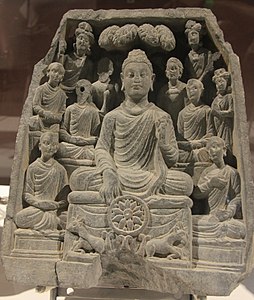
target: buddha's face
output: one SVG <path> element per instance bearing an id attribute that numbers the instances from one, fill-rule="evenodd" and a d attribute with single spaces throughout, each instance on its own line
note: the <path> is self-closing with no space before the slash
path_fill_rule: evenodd
<path id="1" fill-rule="evenodd" d="M 218 92 L 225 92 L 227 87 L 227 81 L 226 79 L 222 77 L 218 77 L 215 81 L 216 88 Z"/>
<path id="2" fill-rule="evenodd" d="M 148 95 L 149 91 L 152 87 L 154 76 L 154 75 L 151 71 L 146 63 L 140 62 L 135 63 L 131 62 L 132 63 L 127 64 L 123 71 L 121 75 L 126 94 L 134 101 L 138 101 Z"/>
<path id="3" fill-rule="evenodd" d="M 166 71 L 166 75 L 169 80 L 179 79 L 181 76 L 179 67 L 176 63 L 170 62 L 172 63 L 168 64 Z"/>
<path id="4" fill-rule="evenodd" d="M 196 82 L 189 84 L 187 83 L 186 89 L 188 98 L 194 105 L 198 105 L 199 103 L 200 98 L 202 94 L 203 89 L 202 88 L 199 84 L 198 82 Z"/>
<path id="5" fill-rule="evenodd" d="M 49 134 L 43 134 L 40 140 L 39 147 L 39 148 L 43 157 L 47 159 L 51 158 L 57 152 L 59 144 L 58 141 Z"/>
<path id="6" fill-rule="evenodd" d="M 79 34 L 76 38 L 76 45 L 77 51 L 82 51 L 87 52 L 90 48 L 90 42 L 89 37 L 85 34 Z"/>
<path id="7" fill-rule="evenodd" d="M 197 45 L 199 45 L 200 40 L 200 36 L 198 31 L 194 30 L 191 30 L 188 34 L 188 42 L 190 46 Z"/>

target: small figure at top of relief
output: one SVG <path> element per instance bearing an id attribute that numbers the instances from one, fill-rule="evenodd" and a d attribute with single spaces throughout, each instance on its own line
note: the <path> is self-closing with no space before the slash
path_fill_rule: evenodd
<path id="1" fill-rule="evenodd" d="M 185 32 L 188 38 L 188 43 L 191 49 L 186 59 L 185 66 L 186 70 L 188 74 L 188 78 L 194 78 L 203 81 L 205 76 L 214 69 L 213 64 L 220 56 L 219 52 L 213 53 L 207 49 L 203 47 L 201 39 L 204 34 L 204 29 L 201 24 L 192 20 L 188 20 L 185 26 L 186 29 Z"/>
<path id="2" fill-rule="evenodd" d="M 215 134 L 223 139 L 225 142 L 227 149 L 232 152 L 232 148 L 233 142 L 232 135 L 234 119 L 234 115 L 233 98 L 231 92 L 231 78 L 229 73 L 223 68 L 215 70 L 214 75 L 212 79 L 216 86 L 217 94 L 216 98 L 213 101 L 211 105 L 215 128 Z"/>
<path id="3" fill-rule="evenodd" d="M 66 108 L 66 100 L 67 98 L 65 92 L 58 86 L 63 79 L 65 71 L 61 63 L 53 62 L 48 67 L 47 71 L 48 81 L 37 88 L 33 100 L 33 112 L 35 115 L 30 118 L 30 130 L 44 131 L 48 130 L 55 131 L 59 131 L 59 123 L 61 122 L 63 114 Z"/>
<path id="4" fill-rule="evenodd" d="M 60 132 L 60 146 L 57 154 L 58 158 L 66 158 L 88 160 L 86 164 L 90 165 L 94 164 L 94 147 L 96 143 L 99 129 L 100 121 L 99 112 L 92 100 L 92 84 L 87 80 L 83 79 L 78 81 L 76 86 L 77 102 L 67 107 L 61 127 Z"/>
<path id="5" fill-rule="evenodd" d="M 207 138 L 211 137 L 214 133 L 213 122 L 212 124 L 211 108 L 207 105 L 203 104 L 201 100 L 201 96 L 203 92 L 204 87 L 201 81 L 196 79 L 190 79 L 187 83 L 186 88 L 188 99 L 190 102 L 179 114 L 177 128 L 178 126 L 179 140 L 178 145 L 180 152 L 179 162 L 204 162 L 209 161 L 209 157 L 207 151 L 205 147 L 207 142 Z"/>
<path id="6" fill-rule="evenodd" d="M 97 107 L 103 115 L 110 111 L 117 106 L 116 103 L 119 97 L 117 97 L 117 93 L 119 89 L 119 88 L 118 84 L 114 83 L 112 83 L 110 78 L 114 71 L 114 68 L 113 63 L 110 59 L 106 58 L 101 58 L 103 59 L 99 60 L 97 69 L 98 79 L 96 82 L 92 83 L 93 87 L 93 101 Z"/>
<path id="7" fill-rule="evenodd" d="M 88 57 L 91 52 L 91 47 L 94 42 L 94 36 L 92 31 L 92 27 L 86 22 L 80 22 L 75 32 L 75 36 L 76 40 L 73 46 L 73 51 L 64 55 L 63 54 L 66 49 L 66 42 L 62 40 L 59 43 L 59 58 L 63 64 L 65 69 L 65 75 L 63 81 L 61 85 L 63 89 L 71 100 L 68 102 L 72 103 L 74 102 L 73 97 L 75 90 L 75 86 L 79 79 L 86 79 L 92 82 L 94 78 L 94 72 L 93 65 L 92 61 Z"/>
<path id="8" fill-rule="evenodd" d="M 41 156 L 28 167 L 26 174 L 24 193 L 24 200 L 29 206 L 18 212 L 15 217 L 15 221 L 18 228 L 31 229 L 44 232 L 57 230 L 62 228 L 61 223 L 61 215 L 59 219 L 59 210 L 67 206 L 67 192 L 69 191 L 67 173 L 63 166 L 58 163 L 53 157 L 57 150 L 59 145 L 58 138 L 58 133 L 48 132 L 43 132 L 40 138 L 39 148 L 41 152 Z"/>
<path id="9" fill-rule="evenodd" d="M 185 102 L 187 97 L 186 92 L 186 84 L 179 80 L 183 73 L 183 66 L 180 60 L 174 57 L 168 59 L 166 67 L 166 76 L 168 79 L 168 84 L 163 87 L 160 91 L 158 97 L 157 105 L 171 116 L 176 134 L 176 137 L 178 140 L 177 123 L 179 113 L 185 106 Z"/>
<path id="10" fill-rule="evenodd" d="M 241 207 L 241 186 L 239 174 L 237 170 L 225 164 L 223 158 L 226 154 L 226 149 L 225 142 L 219 137 L 211 137 L 208 141 L 206 146 L 213 164 L 205 169 L 201 175 L 197 185 L 194 190 L 193 197 L 197 199 L 208 199 L 209 213 L 208 215 L 200 216 L 202 215 L 193 216 L 193 224 L 194 234 L 200 237 L 207 238 L 219 238 L 244 239 L 246 231 L 244 223 L 242 221 L 234 219 L 235 216 Z"/>

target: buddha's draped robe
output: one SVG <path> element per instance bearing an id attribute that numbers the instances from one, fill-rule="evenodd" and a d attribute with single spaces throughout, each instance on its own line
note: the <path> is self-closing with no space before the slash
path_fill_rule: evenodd
<path id="1" fill-rule="evenodd" d="M 57 210 L 45 211 L 32 205 L 32 203 L 42 201 L 49 201 L 64 200 L 62 199 L 57 199 L 61 192 L 68 184 L 68 180 L 66 171 L 63 166 L 53 159 L 49 162 L 44 162 L 39 158 L 29 166 L 27 170 L 24 191 L 24 199 L 30 206 L 20 211 L 16 216 L 16 222 L 18 227 L 26 229 L 32 229 L 41 231 L 48 230 L 56 230 L 59 223 L 59 219 L 57 216 Z"/>
<path id="2" fill-rule="evenodd" d="M 78 103 L 74 103 L 74 104 L 67 107 L 66 112 L 64 116 L 64 120 L 61 126 L 61 128 L 70 134 L 70 136 L 88 138 L 92 136 L 96 136 L 100 122 L 99 111 L 93 103 L 86 103 L 83 105 L 79 105 Z M 58 152 L 58 156 L 63 158 L 84 159 L 94 159 L 94 145 L 90 145 L 80 146 L 67 142 L 61 142 L 59 151 Z"/>
<path id="3" fill-rule="evenodd" d="M 171 119 L 169 115 L 151 103 L 142 108 L 129 109 L 124 101 L 121 106 L 107 114 L 104 119 L 100 136 L 96 148 L 96 163 L 101 173 L 106 169 L 113 169 L 117 174 L 121 184 L 122 190 L 137 194 L 142 197 L 148 196 L 155 193 L 166 181 L 168 170 L 167 166 L 174 165 L 178 157 L 178 150 L 173 127 Z M 167 148 L 164 153 L 159 149 L 158 138 L 159 130 L 164 131 L 167 141 Z"/>
<path id="4" fill-rule="evenodd" d="M 38 130 L 57 130 L 59 127 L 59 123 L 61 122 L 62 116 L 65 111 L 66 107 L 66 101 L 67 97 L 63 90 L 59 87 L 53 87 L 47 82 L 37 88 L 35 94 L 33 101 L 33 107 L 34 113 L 38 115 Z M 43 111 L 53 113 L 55 119 L 54 124 L 48 122 L 42 116 Z"/>
<path id="5" fill-rule="evenodd" d="M 199 180 L 198 185 L 201 193 L 208 193 L 208 203 L 210 210 L 209 215 L 203 216 L 194 216 L 194 222 L 193 226 L 194 232 L 197 232 L 199 237 L 221 237 L 221 235 L 225 234 L 225 229 L 227 231 L 226 236 L 237 239 L 245 237 L 245 227 L 243 223 L 239 220 L 231 218 L 225 221 L 221 222 L 215 217 L 216 212 L 220 210 L 225 210 L 231 206 L 234 206 L 233 211 L 237 207 L 241 205 L 240 190 L 240 180 L 239 173 L 233 168 L 227 165 L 220 169 L 214 164 L 204 170 Z M 210 180 L 215 177 L 220 178 L 228 182 L 222 190 L 216 188 L 210 188 L 209 185 Z"/>

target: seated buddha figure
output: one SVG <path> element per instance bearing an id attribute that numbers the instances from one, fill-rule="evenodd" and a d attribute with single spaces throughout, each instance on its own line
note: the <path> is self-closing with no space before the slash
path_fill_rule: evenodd
<path id="1" fill-rule="evenodd" d="M 152 65 L 143 50 L 135 49 L 129 52 L 128 56 L 123 62 L 121 75 L 122 85 L 122 89 L 125 95 L 125 99 L 120 106 L 105 115 L 100 134 L 95 150 L 96 167 L 93 171 L 87 168 L 83 168 L 77 169 L 70 179 L 72 190 L 81 191 L 88 190 L 99 191 L 102 198 L 108 203 L 118 196 L 125 193 L 134 194 L 144 199 L 145 198 L 158 193 L 162 193 L 172 195 L 185 195 L 189 196 L 192 192 L 193 183 L 189 175 L 179 171 L 169 170 L 178 161 L 178 149 L 174 129 L 170 115 L 165 112 L 152 103 L 148 101 L 148 93 L 152 89 L 154 77 Z"/>

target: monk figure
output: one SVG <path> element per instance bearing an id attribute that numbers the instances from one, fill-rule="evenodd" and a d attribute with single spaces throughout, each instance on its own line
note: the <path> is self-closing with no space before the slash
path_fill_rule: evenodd
<path id="1" fill-rule="evenodd" d="M 183 71 L 183 66 L 180 60 L 174 57 L 168 59 L 166 67 L 166 75 L 168 79 L 168 84 L 161 89 L 159 93 L 158 98 L 157 105 L 171 116 L 173 123 L 174 129 L 177 134 L 177 122 L 179 113 L 185 106 L 185 101 L 187 101 L 186 89 L 186 84 L 180 81 Z"/>
<path id="2" fill-rule="evenodd" d="M 44 232 L 49 231 L 54 231 L 61 228 L 60 225 L 59 211 L 67 206 L 66 193 L 68 189 L 68 180 L 66 171 L 63 166 L 58 163 L 53 157 L 53 156 L 57 151 L 59 143 L 58 142 L 58 134 L 51 132 L 43 132 L 40 138 L 39 148 L 41 152 L 41 156 L 28 167 L 26 175 L 24 191 L 24 200 L 29 206 L 17 213 L 15 220 L 17 227 L 25 229 L 31 229 Z"/>
<path id="3" fill-rule="evenodd" d="M 54 62 L 49 65 L 47 70 L 47 74 L 49 78 L 48 81 L 37 88 L 33 100 L 33 111 L 35 116 L 31 117 L 30 122 L 30 130 L 46 131 L 45 130 L 59 131 L 59 123 L 61 122 L 63 114 L 66 108 L 66 101 L 67 97 L 63 90 L 58 86 L 63 79 L 63 77 L 65 72 L 64 68 L 60 63 Z"/>
<path id="4" fill-rule="evenodd" d="M 209 215 L 199 216 L 193 216 L 194 229 L 200 237 L 220 238 L 243 239 L 245 236 L 246 231 L 245 226 L 241 220 L 233 219 L 241 207 L 241 197 L 240 193 L 241 189 L 239 174 L 236 169 L 225 164 L 223 158 L 226 154 L 226 148 L 224 140 L 219 137 L 211 137 L 206 146 L 213 164 L 205 169 L 201 175 L 197 186 L 194 190 L 193 195 L 196 199 L 208 199 L 209 210 Z"/>
<path id="5" fill-rule="evenodd" d="M 211 108 L 201 102 L 201 96 L 204 88 L 202 82 L 196 79 L 190 79 L 187 83 L 186 89 L 188 98 L 190 102 L 179 114 L 178 119 L 178 125 L 177 125 L 180 138 L 178 145 L 180 150 L 180 155 L 179 162 L 202 162 L 209 161 L 209 157 L 207 151 L 205 147 L 208 138 L 213 135 L 214 131 L 212 120 L 211 112 Z"/>
<path id="6" fill-rule="evenodd" d="M 63 122 L 61 125 L 60 134 L 60 146 L 57 155 L 60 158 L 87 159 L 94 162 L 94 147 L 96 143 L 97 139 L 100 122 L 99 111 L 95 105 L 92 101 L 92 84 L 87 80 L 83 79 L 79 80 L 76 86 L 77 102 L 67 107 Z"/>
<path id="7" fill-rule="evenodd" d="M 105 201 L 109 203 L 115 198 L 123 193 L 132 194 L 145 198 L 149 196 L 160 192 L 165 194 L 176 195 L 191 195 L 193 183 L 190 176 L 182 172 L 169 170 L 178 160 L 178 149 L 171 117 L 165 112 L 152 103 L 148 101 L 148 92 L 152 89 L 154 77 L 152 65 L 148 59 L 144 51 L 136 49 L 130 52 L 123 63 L 121 76 L 125 99 L 123 103 L 117 108 L 106 114 L 103 121 L 100 135 L 96 146 L 95 155 L 97 168 L 93 173 L 87 169 L 82 168 L 76 170 L 75 174 L 73 173 L 71 178 L 72 190 L 97 190 Z"/>

